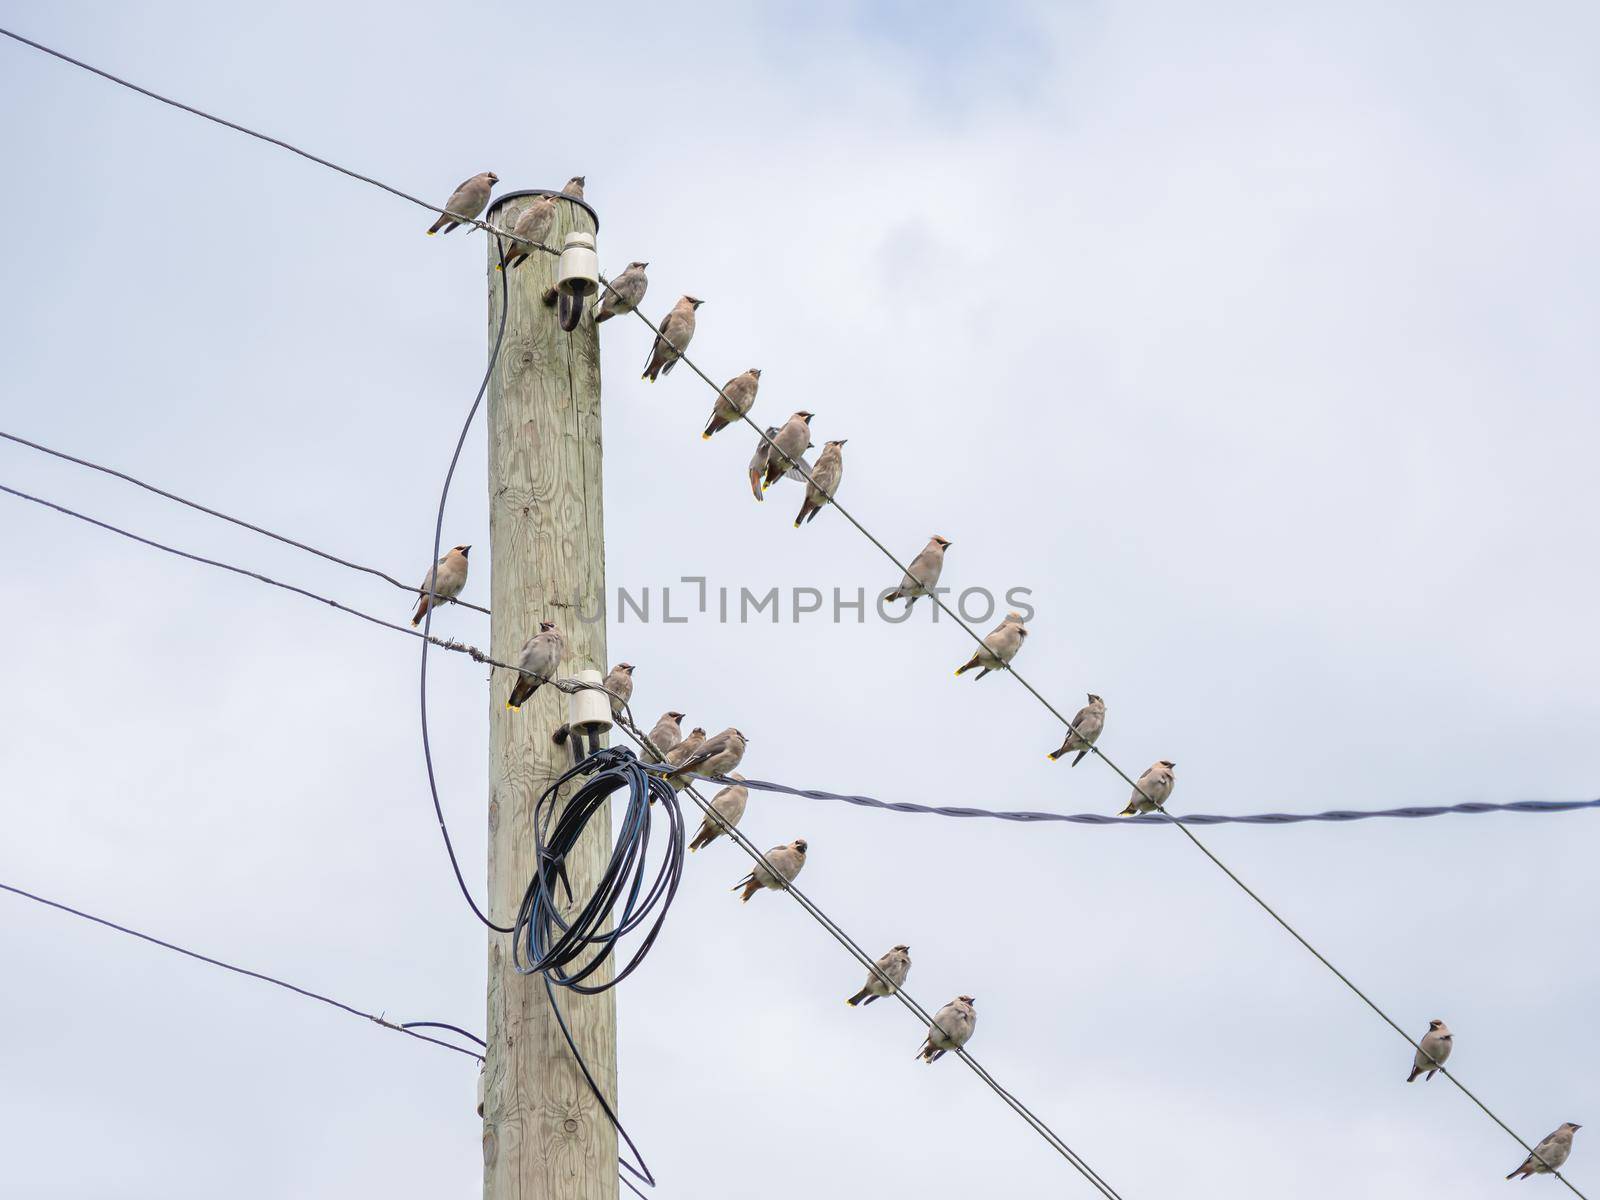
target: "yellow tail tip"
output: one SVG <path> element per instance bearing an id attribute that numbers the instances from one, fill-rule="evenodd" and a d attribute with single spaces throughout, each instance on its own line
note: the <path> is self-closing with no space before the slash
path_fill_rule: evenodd
<path id="1" fill-rule="evenodd" d="M 801 522 L 797 519 L 794 523 L 794 528 L 799 529 L 801 526 Z"/>
<path id="2" fill-rule="evenodd" d="M 713 434 L 706 432 L 702 434 L 702 440 L 710 440 Z"/>
<path id="3" fill-rule="evenodd" d="M 427 236 L 435 236 L 436 231 L 432 230 L 427 231 Z"/>

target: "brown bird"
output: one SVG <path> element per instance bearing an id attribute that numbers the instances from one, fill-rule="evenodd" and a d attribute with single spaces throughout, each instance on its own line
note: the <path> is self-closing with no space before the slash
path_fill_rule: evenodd
<path id="1" fill-rule="evenodd" d="M 517 709 L 537 691 L 540 686 L 554 677 L 564 655 L 564 637 L 554 621 L 540 621 L 538 632 L 525 643 L 520 653 L 517 665 L 520 673 L 507 702 L 507 708 Z"/>
<path id="2" fill-rule="evenodd" d="M 663 318 L 642 378 L 654 382 L 659 375 L 669 373 L 693 338 L 696 324 L 696 310 L 704 301 L 685 294 Z"/>
<path id="3" fill-rule="evenodd" d="M 725 384 L 715 404 L 713 412 L 703 433 L 703 439 L 710 439 L 714 434 L 747 414 L 753 405 L 758 390 L 761 373 L 760 369 L 751 368 Z"/>
<path id="4" fill-rule="evenodd" d="M 842 447 L 848 439 L 827 441 L 815 464 L 810 469 L 810 479 L 807 483 L 806 495 L 793 526 L 797 529 L 804 523 L 814 519 L 824 506 L 831 501 L 842 478 Z"/>
<path id="5" fill-rule="evenodd" d="M 494 185 L 500 180 L 493 172 L 483 172 L 463 182 L 452 194 L 444 206 L 446 212 L 440 215 L 427 232 L 430 237 L 439 232 L 448 233 L 465 221 L 472 221 L 484 210 Z"/>
<path id="6" fill-rule="evenodd" d="M 594 306 L 594 318 L 597 325 L 614 317 L 633 311 L 643 299 L 648 289 L 648 279 L 646 273 L 648 262 L 631 262 L 623 272 L 611 280 L 608 287 L 602 288 L 602 294 Z"/>
<path id="7" fill-rule="evenodd" d="M 564 194 L 580 199 L 584 197 L 585 176 L 573 176 L 562 189 Z"/>
<path id="8" fill-rule="evenodd" d="M 505 268 L 512 269 L 518 267 L 527 259 L 534 247 L 545 245 L 556 215 L 558 201 L 552 196 L 544 196 L 537 199 L 519 214 L 511 229 L 512 235 L 518 240 L 510 242 L 506 253 Z"/>
<path id="9" fill-rule="evenodd" d="M 894 947 L 877 960 L 876 970 L 869 973 L 866 983 L 861 990 L 845 1001 L 851 1007 L 872 1003 L 875 999 L 893 994 L 906 980 L 911 964 L 908 945 L 901 944 Z"/>
<path id="10" fill-rule="evenodd" d="M 748 789 L 742 785 L 744 777 L 733 772 L 729 777 L 737 782 L 720 790 L 709 803 L 715 817 L 709 815 L 705 816 L 699 830 L 689 845 L 691 853 L 708 845 L 727 830 L 737 826 L 745 811 L 748 800 Z"/>
<path id="11" fill-rule="evenodd" d="M 696 774 L 720 778 L 740 765 L 747 743 L 745 735 L 735 728 L 730 727 L 705 740 L 689 754 L 675 764 L 678 768 L 668 780 L 677 790 L 687 785 L 689 775 Z"/>
<path id="12" fill-rule="evenodd" d="M 773 437 L 773 444 L 769 445 L 763 489 L 768 488 L 803 459 L 804 451 L 811 445 L 809 422 L 816 414 L 803 410 L 795 412 Z"/>
<path id="13" fill-rule="evenodd" d="M 798 874 L 805 864 L 808 845 L 804 839 L 797 839 L 790 844 L 773 848 L 765 853 L 766 863 L 757 863 L 751 872 L 730 890 L 738 891 L 743 888 L 742 902 L 747 902 L 758 891 L 764 888 L 774 890 L 785 888 Z"/>
<path id="14" fill-rule="evenodd" d="M 1060 747 L 1047 756 L 1052 762 L 1075 750 L 1079 751 L 1071 764 L 1075 766 L 1083 759 L 1104 728 L 1105 708 L 1103 698 L 1091 693 L 1087 696 L 1088 704 L 1079 710 L 1072 720 L 1068 734 Z"/>
<path id="15" fill-rule="evenodd" d="M 452 600 L 460 594 L 467 580 L 470 545 L 455 546 L 438 560 L 434 568 L 423 581 L 419 588 L 421 595 L 411 623 L 414 628 L 421 623 L 431 607 L 438 603 Z"/>
<path id="16" fill-rule="evenodd" d="M 665 755 L 665 762 L 675 768 L 680 765 L 700 748 L 706 740 L 706 730 L 697 726 Z"/>
<path id="17" fill-rule="evenodd" d="M 993 670 L 1001 669 L 1008 665 L 1018 652 L 1029 631 L 1019 623 L 1013 622 L 1009 617 L 984 637 L 982 646 L 966 664 L 956 670 L 955 674 L 959 676 L 970 670 L 981 667 L 982 669 L 976 678 L 980 679 Z"/>
<path id="18" fill-rule="evenodd" d="M 609 694 L 611 711 L 614 717 L 620 716 L 632 695 L 634 664 L 622 662 L 615 665 L 605 678 L 602 685 Z"/>
<path id="19" fill-rule="evenodd" d="M 936 586 L 942 571 L 946 549 L 951 545 L 951 541 L 937 534 L 932 536 L 926 547 L 912 560 L 898 588 L 884 596 L 885 603 L 905 598 L 908 602 L 905 610 L 908 614 L 918 597 L 929 594 Z"/>
<path id="20" fill-rule="evenodd" d="M 1541 1140 L 1520 1166 L 1506 1177 L 1507 1181 L 1518 1177 L 1525 1179 L 1536 1173 L 1550 1173 L 1558 1170 L 1567 1161 L 1572 1149 L 1573 1134 L 1582 1126 L 1568 1121 Z"/>
<path id="21" fill-rule="evenodd" d="M 650 732 L 648 740 L 660 753 L 663 757 L 680 743 L 683 737 L 680 723 L 685 714 L 668 710 L 658 721 Z"/>
<path id="22" fill-rule="evenodd" d="M 962 995 L 951 1002 L 936 1013 L 923 1046 L 916 1055 L 931 1065 L 948 1051 L 959 1050 L 970 1038 L 975 1028 L 976 1017 L 974 997 Z"/>

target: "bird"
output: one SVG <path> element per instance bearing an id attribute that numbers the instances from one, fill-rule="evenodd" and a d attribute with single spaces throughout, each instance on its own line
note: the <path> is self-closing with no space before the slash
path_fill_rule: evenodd
<path id="1" fill-rule="evenodd" d="M 808 845 L 804 839 L 797 839 L 791 843 L 768 850 L 765 855 L 766 862 L 758 862 L 750 873 L 738 882 L 729 890 L 737 891 L 743 888 L 742 902 L 746 902 L 762 888 L 777 890 L 783 888 L 796 877 L 805 864 Z"/>
<path id="2" fill-rule="evenodd" d="M 602 685 L 609 694 L 610 706 L 614 717 L 621 716 L 632 694 L 634 665 L 626 662 L 619 662 L 606 676 Z"/>
<path id="3" fill-rule="evenodd" d="M 646 274 L 647 262 L 631 262 L 623 272 L 611 280 L 594 305 L 594 318 L 597 325 L 615 316 L 622 315 L 635 310 L 647 292 L 648 282 Z"/>
<path id="4" fill-rule="evenodd" d="M 1538 1143 L 1534 1150 L 1516 1170 L 1506 1176 L 1507 1180 L 1519 1177 L 1526 1179 L 1537 1173 L 1550 1173 L 1559 1169 L 1567 1160 L 1571 1152 L 1573 1134 L 1582 1126 L 1567 1122 Z"/>
<path id="5" fill-rule="evenodd" d="M 1099 695 L 1088 693 L 1088 704 L 1079 710 L 1071 722 L 1068 734 L 1060 747 L 1047 756 L 1052 762 L 1075 750 L 1079 751 L 1070 766 L 1075 766 L 1084 758 L 1103 730 L 1105 714 L 1105 703 Z"/>
<path id="6" fill-rule="evenodd" d="M 654 382 L 659 375 L 669 373 L 681 355 L 688 347 L 694 335 L 696 322 L 695 310 L 704 302 L 686 293 L 663 318 L 642 378 Z"/>
<path id="7" fill-rule="evenodd" d="M 758 502 L 764 501 L 763 491 L 764 479 L 771 459 L 772 441 L 780 432 L 779 426 L 768 426 L 763 437 L 759 440 L 748 467 L 748 472 L 752 493 Z M 783 475 L 804 482 L 803 467 L 808 472 L 811 464 L 802 454 L 796 465 L 789 468 Z M 806 448 L 810 447 L 809 432 L 806 436 Z"/>
<path id="8" fill-rule="evenodd" d="M 453 600 L 462 592 L 467 580 L 470 545 L 460 545 L 453 548 L 438 560 L 435 566 L 424 579 L 418 589 L 421 594 L 411 623 L 413 627 L 419 625 L 430 609 L 440 601 Z"/>
<path id="9" fill-rule="evenodd" d="M 529 639 L 521 649 L 517 663 L 520 673 L 507 702 L 507 708 L 518 709 L 544 683 L 553 678 L 564 656 L 564 637 L 554 621 L 540 621 L 538 632 Z"/>
<path id="10" fill-rule="evenodd" d="M 685 714 L 680 712 L 668 711 L 662 716 L 651 730 L 648 740 L 660 753 L 663 757 L 679 744 L 683 736 L 680 723 Z"/>
<path id="11" fill-rule="evenodd" d="M 802 410 L 794 413 L 774 435 L 768 449 L 763 488 L 768 488 L 803 459 L 803 453 L 811 444 L 809 423 L 815 414 Z"/>
<path id="12" fill-rule="evenodd" d="M 690 753 L 678 759 L 677 769 L 669 779 L 675 788 L 686 786 L 690 774 L 720 777 L 737 768 L 741 763 L 748 741 L 739 729 L 730 727 L 715 735 L 705 739 Z"/>
<path id="13" fill-rule="evenodd" d="M 1426 1070 L 1425 1081 L 1430 1079 L 1449 1057 L 1453 1049 L 1453 1035 L 1442 1019 L 1430 1020 L 1428 1031 L 1423 1035 L 1414 1058 L 1414 1065 L 1405 1082 L 1412 1082 Z"/>
<path id="14" fill-rule="evenodd" d="M 1173 771 L 1175 763 L 1169 760 L 1159 760 L 1146 770 L 1139 778 L 1126 808 L 1118 814 L 1123 816 L 1151 812 L 1160 808 L 1172 792 L 1175 781 Z"/>
<path id="15" fill-rule="evenodd" d="M 665 752 L 664 762 L 675 768 L 697 751 L 706 740 L 706 730 L 697 726 L 671 749 Z"/>
<path id="16" fill-rule="evenodd" d="M 512 226 L 511 233 L 517 240 L 513 242 L 506 254 L 504 267 L 509 269 L 518 267 L 528 258 L 534 246 L 544 246 L 552 227 L 558 205 L 557 199 L 550 196 L 541 196 L 521 212 Z"/>
<path id="17" fill-rule="evenodd" d="M 490 170 L 476 175 L 463 182 L 451 195 L 444 205 L 445 212 L 441 214 L 427 231 L 429 237 L 439 233 L 448 233 L 464 221 L 470 221 L 476 218 L 486 205 L 493 187 L 499 180 L 497 175 Z"/>
<path id="18" fill-rule="evenodd" d="M 842 479 L 842 447 L 848 439 L 828 440 L 814 465 L 810 469 L 810 478 L 807 482 L 806 495 L 793 525 L 798 529 L 804 523 L 811 521 L 833 497 Z"/>
<path id="19" fill-rule="evenodd" d="M 872 1003 L 875 999 L 893 994 L 906 981 L 911 965 L 908 945 L 901 944 L 895 946 L 876 961 L 877 970 L 869 973 L 866 983 L 861 990 L 845 1001 L 846 1005 L 855 1006 Z"/>
<path id="20" fill-rule="evenodd" d="M 579 199 L 583 199 L 586 176 L 574 176 L 569 179 L 562 189 L 563 194 Z"/>
<path id="21" fill-rule="evenodd" d="M 727 830 L 735 827 L 742 818 L 748 802 L 748 790 L 743 784 L 744 776 L 732 772 L 728 778 L 738 781 L 720 790 L 710 801 L 710 806 L 716 816 L 707 815 L 689 845 L 689 850 L 693 852 L 708 845 Z"/>
<path id="22" fill-rule="evenodd" d="M 974 1033 L 976 1018 L 974 997 L 962 995 L 944 1006 L 935 1016 L 924 1044 L 917 1056 L 931 1065 L 948 1051 L 960 1049 Z"/>
<path id="23" fill-rule="evenodd" d="M 956 676 L 978 667 L 983 668 L 976 678 L 981 679 L 992 670 L 1004 668 L 1016 655 L 1029 632 L 1019 621 L 1013 621 L 1010 616 L 984 637 L 982 645 L 969 661 L 955 671 Z"/>
<path id="24" fill-rule="evenodd" d="M 723 428 L 744 416 L 752 407 L 758 390 L 761 370 L 757 368 L 750 368 L 724 385 L 703 433 L 703 439 L 709 439 Z"/>
<path id="25" fill-rule="evenodd" d="M 946 549 L 953 543 L 949 540 L 935 533 L 930 539 L 927 545 L 911 562 L 899 586 L 884 597 L 884 602 L 892 602 L 903 598 L 907 600 L 906 612 L 910 611 L 918 597 L 930 594 L 935 587 L 942 571 Z"/>

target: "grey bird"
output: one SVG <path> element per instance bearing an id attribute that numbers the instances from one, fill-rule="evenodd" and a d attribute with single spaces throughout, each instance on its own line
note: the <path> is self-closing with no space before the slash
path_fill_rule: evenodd
<path id="1" fill-rule="evenodd" d="M 435 607 L 439 603 L 455 599 L 465 587 L 468 575 L 468 556 L 471 548 L 469 544 L 454 547 L 441 557 L 419 586 L 420 597 L 411 623 L 414 628 L 421 623 L 431 607 Z"/>
<path id="2" fill-rule="evenodd" d="M 688 783 L 687 775 L 694 774 L 716 777 L 725 776 L 740 765 L 747 746 L 747 739 L 738 729 L 730 727 L 705 740 L 689 754 L 679 759 L 676 764 L 678 768 L 668 780 L 679 790 Z"/>
<path id="3" fill-rule="evenodd" d="M 675 768 L 692 755 L 703 745 L 706 739 L 706 731 L 701 727 L 696 726 L 670 750 L 666 752 L 664 762 Z"/>
<path id="4" fill-rule="evenodd" d="M 704 301 L 686 294 L 680 299 L 663 319 L 642 378 L 654 382 L 659 375 L 669 373 L 692 340 L 696 325 L 696 310 Z"/>
<path id="5" fill-rule="evenodd" d="M 765 436 L 759 440 L 748 467 L 748 472 L 752 493 L 757 501 L 764 501 L 763 491 L 765 477 L 772 459 L 772 440 L 782 431 L 779 426 L 768 426 L 765 431 Z M 806 482 L 801 468 L 808 472 L 810 468 L 810 461 L 802 453 L 796 464 L 784 470 L 780 467 L 780 478 L 788 478 L 800 482 Z M 807 431 L 805 448 L 809 450 L 811 443 Z"/>
<path id="6" fill-rule="evenodd" d="M 766 863 L 757 863 L 750 873 L 734 885 L 733 891 L 743 889 L 742 902 L 746 902 L 761 889 L 777 890 L 783 888 L 796 877 L 805 864 L 808 845 L 804 839 L 797 839 L 790 844 L 773 848 L 765 852 Z"/>
<path id="7" fill-rule="evenodd" d="M 476 175 L 465 181 L 454 191 L 443 206 L 445 210 L 427 231 L 429 236 L 449 232 L 465 221 L 472 221 L 482 212 L 498 179 L 495 173 L 487 171 Z"/>
<path id="8" fill-rule="evenodd" d="M 814 416 L 811 412 L 802 410 L 794 413 L 773 436 L 773 444 L 769 445 L 762 486 L 765 491 L 787 472 L 793 469 L 797 461 L 803 461 L 804 452 L 811 444 L 809 423 Z"/>
<path id="9" fill-rule="evenodd" d="M 562 190 L 564 194 L 580 199 L 584 197 L 585 176 L 573 176 L 564 186 Z"/>
<path id="10" fill-rule="evenodd" d="M 680 712 L 668 711 L 662 716 L 651 730 L 648 741 L 664 756 L 679 744 L 683 737 L 680 723 L 685 714 Z"/>
<path id="11" fill-rule="evenodd" d="M 982 645 L 969 661 L 955 671 L 955 675 L 959 676 L 972 669 L 982 668 L 976 679 L 981 679 L 993 670 L 1002 669 L 1016 656 L 1029 632 L 1027 628 L 1015 621 L 1008 615 L 1007 619 L 984 637 Z"/>
<path id="12" fill-rule="evenodd" d="M 1139 778 L 1126 808 L 1118 814 L 1124 816 L 1155 811 L 1163 805 L 1172 792 L 1175 783 L 1174 772 L 1175 763 L 1169 760 L 1159 760 L 1146 770 Z"/>
<path id="13" fill-rule="evenodd" d="M 1052 762 L 1074 751 L 1079 751 L 1070 765 L 1075 766 L 1085 757 L 1103 730 L 1105 714 L 1105 703 L 1099 695 L 1088 693 L 1088 704 L 1079 710 L 1072 720 L 1068 734 L 1060 747 L 1047 756 Z"/>
<path id="14" fill-rule="evenodd" d="M 892 602 L 904 598 L 908 601 L 905 612 L 909 612 L 918 597 L 930 594 L 935 587 L 941 574 L 946 550 L 953 543 L 949 540 L 935 533 L 921 552 L 912 560 L 899 586 L 884 597 L 885 602 Z"/>
<path id="15" fill-rule="evenodd" d="M 1525 1179 L 1537 1173 L 1550 1173 L 1559 1169 L 1567 1160 L 1571 1152 L 1573 1134 L 1582 1126 L 1568 1121 L 1543 1139 L 1519 1167 L 1507 1176 L 1507 1180 L 1519 1177 Z"/>
<path id="16" fill-rule="evenodd" d="M 1405 1082 L 1412 1082 L 1425 1071 L 1425 1081 L 1430 1079 L 1449 1057 L 1453 1049 L 1453 1034 L 1442 1019 L 1435 1019 L 1430 1021 L 1428 1030 L 1420 1040 L 1418 1049 L 1414 1057 L 1414 1065 Z"/>
<path id="17" fill-rule="evenodd" d="M 901 944 L 894 947 L 877 960 L 877 970 L 869 973 L 866 983 L 861 990 L 845 1001 L 846 1005 L 855 1006 L 872 1003 L 875 999 L 893 994 L 906 980 L 911 964 L 908 945 Z"/>
<path id="18" fill-rule="evenodd" d="M 960 1049 L 972 1036 L 976 1024 L 975 998 L 963 995 L 952 1001 L 936 1013 L 923 1046 L 917 1055 L 931 1065 L 947 1052 Z"/>
<path id="19" fill-rule="evenodd" d="M 793 525 L 798 529 L 804 523 L 811 521 L 834 496 L 842 479 L 842 448 L 848 439 L 837 439 L 826 442 L 814 466 L 810 467 L 810 478 L 807 482 L 806 495 Z"/>
<path id="20" fill-rule="evenodd" d="M 703 820 L 699 830 L 689 844 L 689 850 L 693 852 L 708 845 L 727 830 L 737 826 L 747 808 L 749 790 L 743 786 L 743 776 L 732 772 L 729 777 L 736 782 L 720 790 L 710 801 L 710 806 L 716 816 L 707 815 Z"/>
<path id="21" fill-rule="evenodd" d="M 597 324 L 632 311 L 641 303 L 648 289 L 648 280 L 646 274 L 647 262 L 631 262 L 623 272 L 611 280 L 608 287 L 602 287 L 601 294 L 594 307 L 594 319 Z"/>
<path id="22" fill-rule="evenodd" d="M 757 394 L 761 372 L 759 368 L 751 368 L 726 383 L 722 389 L 703 433 L 703 439 L 708 439 L 731 423 L 737 421 L 750 411 Z"/>
<path id="23" fill-rule="evenodd" d="M 554 621 L 540 621 L 538 632 L 525 643 L 516 663 L 521 673 L 507 701 L 507 708 L 517 709 L 538 690 L 541 685 L 554 677 L 564 655 L 564 637 Z"/>
<path id="24" fill-rule="evenodd" d="M 517 268 L 528 258 L 534 246 L 545 246 L 555 218 L 558 202 L 553 196 L 541 196 L 520 213 L 510 231 L 517 240 L 510 243 L 506 251 L 505 268 Z"/>
<path id="25" fill-rule="evenodd" d="M 622 662 L 615 665 L 605 678 L 602 685 L 610 695 L 610 706 L 614 717 L 622 715 L 624 709 L 632 695 L 634 683 L 633 679 L 634 665 L 626 662 Z"/>

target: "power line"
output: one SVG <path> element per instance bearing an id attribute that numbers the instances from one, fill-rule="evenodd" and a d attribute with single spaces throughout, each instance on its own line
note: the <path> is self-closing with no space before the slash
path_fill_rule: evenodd
<path id="1" fill-rule="evenodd" d="M 370 1013 L 338 1000 L 279 978 L 232 964 L 7 883 L 0 881 L 0 889 L 29 900 L 233 973 L 264 982 L 372 1022 L 386 1029 L 463 1054 L 481 1061 L 481 1055 L 443 1040 L 415 1032 L 415 1027 L 433 1027 L 453 1030 L 477 1041 L 474 1036 L 452 1025 L 432 1021 L 404 1023 L 391 1022 L 382 1015 Z"/>

